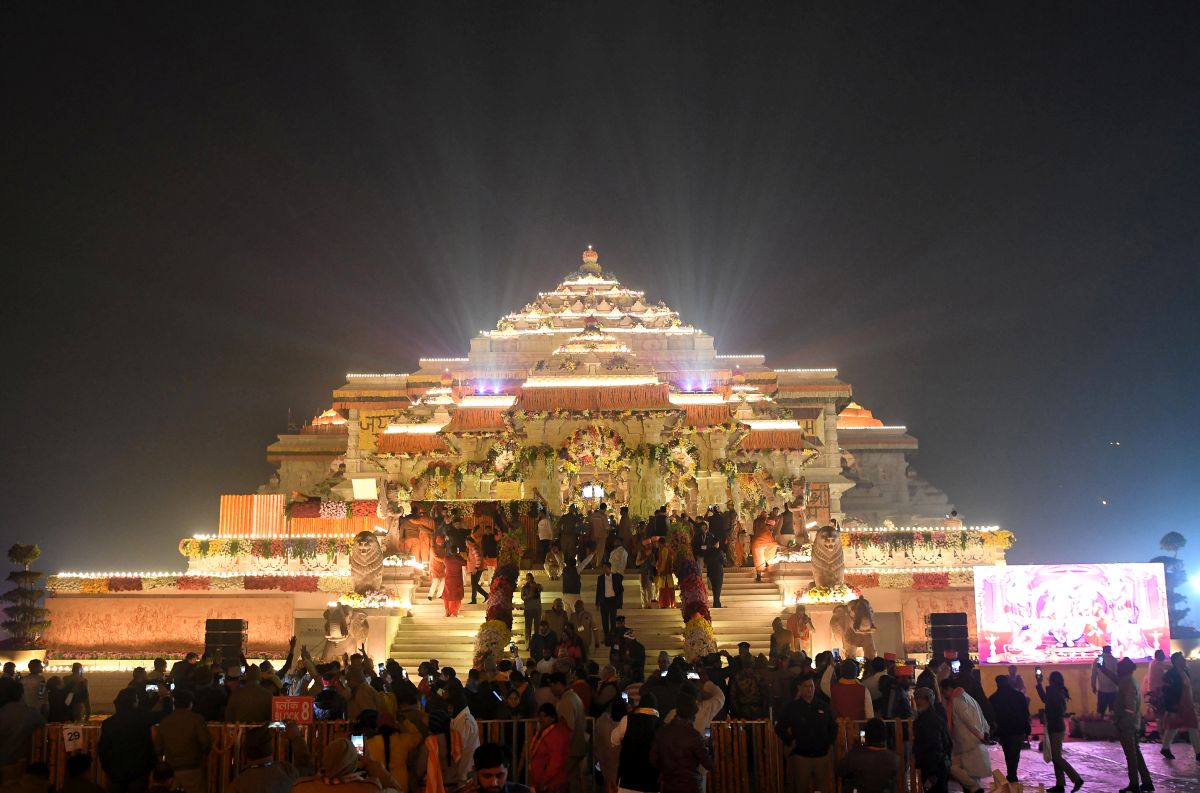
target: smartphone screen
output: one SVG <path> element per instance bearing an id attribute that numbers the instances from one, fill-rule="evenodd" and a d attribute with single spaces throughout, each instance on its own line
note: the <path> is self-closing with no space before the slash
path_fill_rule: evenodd
<path id="1" fill-rule="evenodd" d="M 959 672 L 961 664 L 959 660 L 952 660 L 951 665 L 952 671 L 957 674 Z"/>
<path id="2" fill-rule="evenodd" d="M 362 735 L 351 735 L 351 740 L 354 747 L 359 756 L 364 755 L 364 739 Z"/>
<path id="3" fill-rule="evenodd" d="M 698 680 L 700 677 L 698 673 L 693 671 L 687 673 L 687 679 Z"/>
<path id="4" fill-rule="evenodd" d="M 155 693 L 158 689 L 157 684 L 151 683 L 147 683 L 145 689 L 145 691 L 149 693 Z"/>
<path id="5" fill-rule="evenodd" d="M 629 696 L 627 692 L 622 692 L 621 695 L 622 699 L 627 703 L 629 702 Z"/>

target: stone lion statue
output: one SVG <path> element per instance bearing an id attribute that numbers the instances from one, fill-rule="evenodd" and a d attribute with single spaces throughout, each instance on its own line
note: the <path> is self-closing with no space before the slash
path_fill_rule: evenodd
<path id="1" fill-rule="evenodd" d="M 355 536 L 350 552 L 350 563 L 352 580 L 355 592 L 361 594 L 382 589 L 384 553 L 378 538 L 371 532 L 363 531 Z"/>
<path id="2" fill-rule="evenodd" d="M 832 526 L 826 525 L 818 529 L 812 545 L 811 560 L 815 585 L 821 587 L 833 587 L 844 583 L 844 551 L 838 530 Z"/>
<path id="3" fill-rule="evenodd" d="M 338 604 L 327 608 L 324 613 L 325 629 L 325 644 L 321 654 L 321 662 L 337 659 L 347 653 L 351 654 L 357 652 L 367 641 L 369 630 L 368 620 L 364 611 L 352 611 L 348 606 Z"/>

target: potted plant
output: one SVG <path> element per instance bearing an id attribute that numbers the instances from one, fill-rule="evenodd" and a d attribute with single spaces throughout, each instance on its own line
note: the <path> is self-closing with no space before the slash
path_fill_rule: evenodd
<path id="1" fill-rule="evenodd" d="M 16 586 L 3 593 L 0 597 L 6 604 L 3 609 L 5 618 L 1 624 L 8 636 L 0 646 L 7 650 L 6 655 L 19 665 L 33 658 L 41 657 L 44 652 L 42 637 L 49 625 L 49 610 L 40 606 L 39 602 L 44 596 L 44 590 L 36 585 L 45 577 L 43 573 L 31 570 L 31 566 L 40 556 L 40 548 L 36 545 L 13 544 L 8 551 L 9 561 L 21 568 L 8 574 L 8 580 Z"/>

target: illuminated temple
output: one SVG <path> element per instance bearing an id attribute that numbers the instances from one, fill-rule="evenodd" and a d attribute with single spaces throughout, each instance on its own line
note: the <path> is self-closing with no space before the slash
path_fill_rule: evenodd
<path id="1" fill-rule="evenodd" d="M 327 638 L 329 604 L 341 602 L 354 609 L 349 634 L 367 641 L 375 656 L 452 657 L 454 637 L 467 641 L 476 624 L 455 625 L 450 634 L 423 597 L 423 569 L 414 555 L 405 516 L 444 501 L 460 509 L 470 522 L 488 518 L 487 505 L 509 505 L 522 531 L 530 531 L 530 505 L 540 501 L 555 516 L 574 503 L 587 510 L 602 501 L 644 519 L 660 506 L 693 513 L 732 503 L 749 533 L 757 515 L 783 508 L 801 492 L 807 500 L 798 544 L 776 556 L 766 582 L 729 575 L 728 608 L 714 611 L 713 632 L 722 648 L 744 638 L 765 642 L 770 622 L 813 585 L 804 529 L 840 523 L 847 585 L 868 597 L 875 611 L 877 650 L 914 656 L 928 649 L 925 613 L 965 612 L 975 646 L 972 566 L 1001 563 L 1012 536 L 993 527 L 968 527 L 949 515 L 955 505 L 911 468 L 918 440 L 852 400 L 852 388 L 831 368 L 776 369 L 760 354 L 718 352 L 713 337 L 688 324 L 670 307 L 620 283 L 589 247 L 577 271 L 473 339 L 465 357 L 423 359 L 412 373 L 353 373 L 333 391 L 330 409 L 267 446 L 267 459 L 278 469 L 266 485 L 223 496 L 211 532 L 181 541 L 186 572 L 65 572 L 50 579 L 53 627 L 47 637 L 53 659 L 116 657 L 142 659 L 194 649 L 203 642 L 203 621 L 217 616 L 247 619 L 250 655 L 279 655 L 294 631 L 312 646 Z M 365 531 L 381 537 L 385 552 L 378 586 L 357 594 L 351 578 L 356 536 Z M 838 645 L 819 597 L 813 598 L 816 650 Z M 421 623 L 441 627 L 442 655 L 422 645 Z M 657 629 L 649 614 L 644 627 L 665 650 L 679 627 Z M 164 613 L 177 615 L 149 639 L 137 627 Z"/>

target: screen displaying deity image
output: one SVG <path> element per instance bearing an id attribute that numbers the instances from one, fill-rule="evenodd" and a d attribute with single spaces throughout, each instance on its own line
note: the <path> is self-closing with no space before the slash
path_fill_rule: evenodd
<path id="1" fill-rule="evenodd" d="M 1170 654 L 1167 606 L 1163 568 L 1159 564 L 1133 563 L 1125 564 L 1103 564 L 1017 565 L 974 568 L 975 596 L 980 654 L 983 663 L 1092 663 L 1104 645 L 1111 645 L 1115 656 L 1141 660 L 1150 659 L 1157 648 Z"/>

